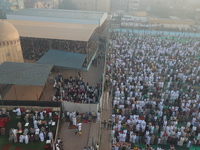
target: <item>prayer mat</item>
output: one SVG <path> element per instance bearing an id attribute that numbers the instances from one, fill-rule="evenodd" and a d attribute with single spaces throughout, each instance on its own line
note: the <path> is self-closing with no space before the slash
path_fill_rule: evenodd
<path id="1" fill-rule="evenodd" d="M 19 147 L 16 147 L 15 150 L 21 150 L 23 148 Z"/>
<path id="2" fill-rule="evenodd" d="M 5 146 L 1 149 L 4 150 L 9 150 L 10 146 L 11 145 L 3 145 Z"/>
<path id="3" fill-rule="evenodd" d="M 84 120 L 83 123 L 88 123 L 88 120 Z"/>

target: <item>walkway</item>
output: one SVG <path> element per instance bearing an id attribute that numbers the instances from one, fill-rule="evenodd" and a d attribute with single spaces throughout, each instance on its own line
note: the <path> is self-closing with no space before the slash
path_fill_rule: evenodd
<path id="1" fill-rule="evenodd" d="M 75 131 L 74 129 L 70 129 L 68 128 L 69 122 L 61 122 L 61 127 L 59 131 L 59 137 L 63 140 L 64 150 L 83 150 L 84 147 L 88 147 L 87 148 L 93 144 L 97 144 L 95 143 L 99 142 L 100 127 L 100 123 L 83 123 L 82 126 L 82 134 L 80 138 L 79 135 L 75 135 Z M 99 67 L 91 66 L 89 70 L 90 71 L 80 71 L 82 76 L 84 79 L 85 83 L 87 82 L 92 86 L 96 85 L 100 80 L 100 78 L 102 74 L 102 63 L 97 66 Z M 78 75 L 78 71 L 72 70 L 60 70 L 60 72 L 63 76 L 65 78 L 69 78 L 70 76 L 74 77 Z"/>
<path id="2" fill-rule="evenodd" d="M 75 135 L 75 131 L 74 129 L 70 129 L 68 128 L 69 126 L 69 122 L 64 122 L 61 127 L 60 129 L 60 133 L 59 136 L 64 142 L 63 141 L 64 145 L 63 143 L 64 147 L 64 150 L 83 150 L 83 148 L 87 146 L 88 141 L 89 137 L 90 129 L 91 124 L 83 123 L 82 126 L 82 134 L 81 136 L 77 135 L 79 134 Z"/>
<path id="3" fill-rule="evenodd" d="M 111 104 L 111 100 L 112 100 L 111 96 L 110 96 L 108 91 L 105 91 L 103 95 L 103 99 L 102 112 L 101 121 L 103 122 L 105 119 L 107 123 L 112 113 L 111 112 L 112 108 Z M 102 124 L 101 132 L 102 138 L 101 136 L 101 141 L 100 150 L 110 150 L 111 148 L 110 130 L 111 129 L 104 128 Z"/>

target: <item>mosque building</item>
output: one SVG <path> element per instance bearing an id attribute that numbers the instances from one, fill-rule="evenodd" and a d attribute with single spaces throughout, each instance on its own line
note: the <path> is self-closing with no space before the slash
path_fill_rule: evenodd
<path id="1" fill-rule="evenodd" d="M 0 20 L 0 63 L 1 65 L 4 61 L 13 62 L 24 62 L 21 46 L 20 42 L 20 38 L 17 29 L 11 24 L 4 20 Z"/>

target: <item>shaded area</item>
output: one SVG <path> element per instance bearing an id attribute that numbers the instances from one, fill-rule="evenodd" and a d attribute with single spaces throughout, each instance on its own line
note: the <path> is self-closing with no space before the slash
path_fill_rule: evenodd
<path id="1" fill-rule="evenodd" d="M 63 51 L 57 50 L 49 50 L 46 54 L 41 57 L 37 62 L 43 64 L 47 64 L 59 67 L 69 68 L 74 69 L 81 69 L 82 66 L 84 62 L 87 55 L 85 54 L 76 53 Z"/>
<path id="2" fill-rule="evenodd" d="M 52 66 L 45 65 L 32 63 L 25 63 L 9 62 L 5 62 L 0 65 L 0 84 L 8 84 L 25 85 L 40 86 L 44 86 L 45 83 L 50 72 L 52 68 Z"/>

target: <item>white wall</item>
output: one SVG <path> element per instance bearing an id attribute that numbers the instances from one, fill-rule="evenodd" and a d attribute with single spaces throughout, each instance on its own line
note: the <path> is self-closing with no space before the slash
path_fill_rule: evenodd
<path id="1" fill-rule="evenodd" d="M 62 101 L 62 110 L 65 111 L 71 111 L 69 112 L 74 111 L 78 111 L 80 113 L 90 112 L 94 111 L 97 112 L 98 110 L 98 104 L 92 104 L 76 103 L 64 101 Z"/>

